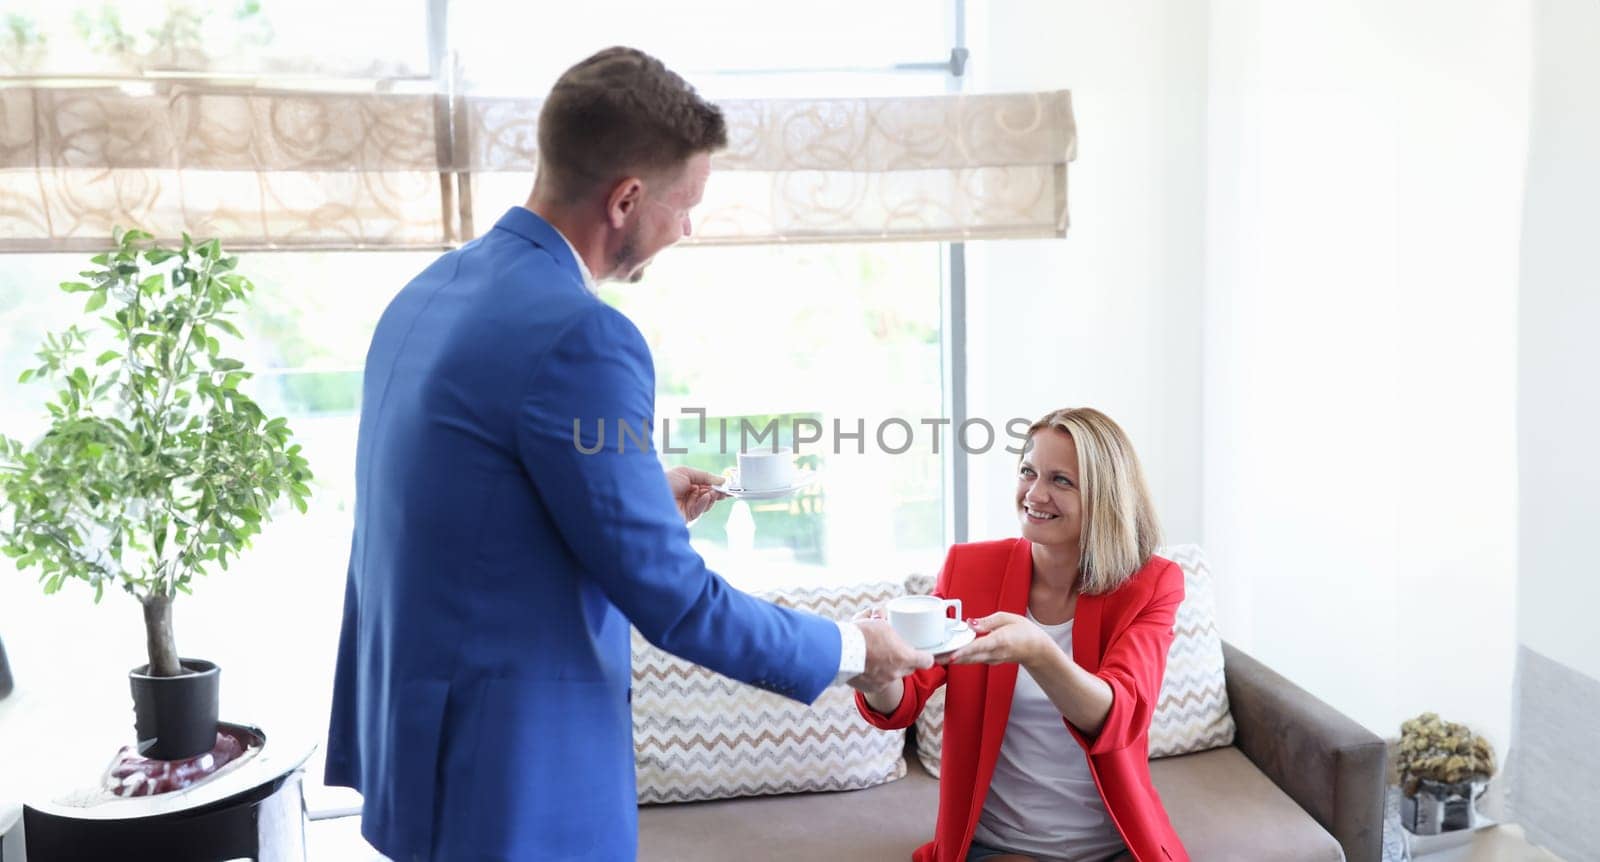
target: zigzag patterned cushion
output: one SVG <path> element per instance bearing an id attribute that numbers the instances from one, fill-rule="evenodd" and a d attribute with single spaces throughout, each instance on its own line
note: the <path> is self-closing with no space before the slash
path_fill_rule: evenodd
<path id="1" fill-rule="evenodd" d="M 1199 546 L 1191 544 L 1159 549 L 1157 554 L 1179 564 L 1185 574 L 1185 598 L 1178 611 L 1159 703 L 1153 716 L 1149 737 L 1149 757 L 1155 758 L 1202 751 L 1231 744 L 1236 730 L 1227 699 L 1221 639 L 1215 624 L 1215 603 L 1212 579 Z M 916 747 L 919 760 L 931 774 L 938 776 L 944 719 L 944 694 L 942 688 L 926 705 L 916 724 Z M 907 593 L 931 593 L 935 580 L 932 576 L 914 575 L 906 580 Z"/>
<path id="2" fill-rule="evenodd" d="M 918 759 L 931 776 L 939 777 L 944 723 L 945 688 L 941 686 L 926 702 L 915 723 L 915 746 Z M 912 575 L 907 578 L 905 586 L 907 594 L 931 594 L 936 584 L 936 577 L 932 575 Z"/>
<path id="3" fill-rule="evenodd" d="M 830 686 L 811 707 L 737 682 L 660 651 L 632 632 L 633 692 L 632 703 L 638 802 L 659 803 L 801 792 L 858 789 L 901 778 L 906 774 L 903 731 L 885 732 L 868 726 L 857 713 L 851 688 L 841 685 Z M 903 591 L 899 583 L 881 582 L 844 588 L 780 590 L 760 595 L 781 605 L 808 610 L 836 619 L 847 619 L 864 607 L 879 606 Z"/>
<path id="4" fill-rule="evenodd" d="M 1175 638 L 1169 650 L 1163 686 L 1149 732 L 1150 758 L 1197 752 L 1232 744 L 1236 728 L 1229 709 L 1221 639 L 1215 623 L 1216 611 L 1213 582 L 1199 545 L 1190 544 L 1158 549 L 1158 554 L 1179 564 L 1185 574 L 1185 598 L 1175 617 Z"/>

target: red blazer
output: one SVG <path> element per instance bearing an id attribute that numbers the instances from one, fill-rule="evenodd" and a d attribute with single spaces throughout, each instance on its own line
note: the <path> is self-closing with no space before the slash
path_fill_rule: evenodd
<path id="1" fill-rule="evenodd" d="M 1177 564 L 1154 555 L 1127 583 L 1107 595 L 1078 597 L 1072 634 L 1073 660 L 1108 683 L 1113 691 L 1113 704 L 1098 734 L 1090 740 L 1064 720 L 1071 735 L 1087 750 L 1089 768 L 1110 816 L 1137 862 L 1188 862 L 1188 854 L 1174 831 L 1148 774 L 1148 731 L 1160 691 L 1177 609 L 1184 595 L 1182 571 Z M 934 840 L 915 851 L 914 862 L 962 862 L 969 850 L 1007 724 L 1018 665 L 937 665 L 908 677 L 900 706 L 888 716 L 873 711 L 858 693 L 856 705 L 868 722 L 884 730 L 911 726 L 934 690 L 947 685 L 938 815 Z M 1032 576 L 1031 544 L 1023 538 L 952 546 L 937 582 L 936 594 L 961 599 L 966 616 L 982 617 L 998 611 L 1026 614 Z"/>

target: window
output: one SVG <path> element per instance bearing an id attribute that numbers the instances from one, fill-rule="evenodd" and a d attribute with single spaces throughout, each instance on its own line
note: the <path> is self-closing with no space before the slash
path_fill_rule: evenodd
<path id="1" fill-rule="evenodd" d="M 72 0 L 12 0 L 0 14 L 0 75 L 175 75 L 199 73 L 304 79 L 313 76 L 388 78 L 428 77 L 427 18 L 420 3 L 410 7 L 414 14 L 394 14 L 394 4 L 375 0 L 342 0 L 336 4 L 312 0 L 238 0 L 226 3 L 195 0 Z"/>
<path id="2" fill-rule="evenodd" d="M 922 421 L 944 416 L 941 363 L 943 246 L 932 241 L 904 243 L 680 248 L 661 255 L 642 284 L 603 286 L 603 296 L 640 324 L 657 359 L 657 445 L 690 450 L 664 459 L 719 471 L 733 464 L 741 422 L 761 429 L 775 419 L 783 444 L 809 420 L 821 428 L 821 440 L 798 447 L 825 480 L 794 499 L 768 503 L 724 501 L 692 527 L 692 540 L 714 569 L 744 589 L 902 577 L 936 567 L 945 543 L 944 440 Z M 436 252 L 294 252 L 242 253 L 239 269 L 259 286 L 241 353 L 257 376 L 247 384 L 266 410 L 287 416 L 317 476 L 308 515 L 285 511 L 232 569 L 203 579 L 175 608 L 179 650 L 216 659 L 224 668 L 222 715 L 320 746 L 325 736 L 350 537 L 361 369 L 373 326 L 388 301 Z M 626 42 L 656 53 L 712 96 L 926 95 L 945 91 L 943 74 L 887 71 L 896 64 L 941 59 L 949 45 L 943 6 L 908 0 L 866 5 L 828 0 L 803 7 L 758 7 L 721 0 L 690 6 L 606 1 L 545 19 L 542 6 L 458 0 L 449 4 L 450 40 L 469 90 L 486 93 L 542 94 L 564 67 L 603 45 Z M 24 3 L 0 16 L 11 34 L 0 38 L 0 74 L 137 74 L 166 66 L 203 72 L 420 78 L 427 75 L 427 9 L 421 4 L 325 4 L 245 1 L 235 10 L 154 1 L 143 3 Z M 45 598 L 30 577 L 0 575 L 0 630 L 18 670 L 47 667 L 56 682 L 36 709 L 1 712 L 0 763 L 30 753 L 9 748 L 39 732 L 103 740 L 108 716 L 126 715 L 124 672 L 141 661 L 141 617 L 121 595 L 93 607 L 81 589 Z M 0 418 L 8 435 L 26 437 L 42 424 L 45 387 L 15 383 L 43 335 L 78 319 L 80 304 L 55 287 L 81 269 L 82 254 L 0 255 Z M 94 774 L 112 752 L 82 751 L 78 774 Z M 351 798 L 313 789 L 313 808 L 337 807 Z M 313 786 L 321 779 L 320 753 L 307 768 Z M 694 409 L 704 409 L 710 432 L 701 437 Z M 722 421 L 735 442 L 720 446 Z M 773 44 L 775 27 L 794 37 Z M 0 799 L 18 795 L 0 784 Z"/>

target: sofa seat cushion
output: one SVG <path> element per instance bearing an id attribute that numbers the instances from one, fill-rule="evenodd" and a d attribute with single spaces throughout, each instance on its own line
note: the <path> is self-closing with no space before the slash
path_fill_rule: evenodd
<path id="1" fill-rule="evenodd" d="M 934 834 L 939 784 L 912 757 L 905 779 L 863 790 L 782 795 L 701 802 L 639 806 L 639 861 L 644 862 L 763 860 L 781 862 L 905 860 Z M 1152 777 L 1175 828 L 1193 859 L 1250 862 L 1338 862 L 1345 858 L 1336 840 L 1269 780 L 1235 746 L 1151 761 Z"/>
<path id="2" fill-rule="evenodd" d="M 1238 862 L 1338 862 L 1345 858 L 1339 842 L 1249 761 L 1239 749 L 1231 746 L 1202 752 L 1153 760 L 1150 764 L 1152 778 L 1175 829 L 1192 859 Z"/>
<path id="3" fill-rule="evenodd" d="M 938 783 L 912 759 L 905 778 L 862 790 L 806 793 L 672 804 L 642 805 L 639 809 L 639 861 L 644 862 L 709 862 L 761 860 L 765 862 L 815 862 L 821 860 L 872 862 L 910 859 L 914 849 L 933 838 L 938 800 Z"/>

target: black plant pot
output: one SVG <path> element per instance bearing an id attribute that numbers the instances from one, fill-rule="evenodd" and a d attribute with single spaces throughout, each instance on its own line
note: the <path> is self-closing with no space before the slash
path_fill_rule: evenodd
<path id="1" fill-rule="evenodd" d="M 214 663 L 197 659 L 180 659 L 180 664 L 188 673 L 175 677 L 155 677 L 147 674 L 148 664 L 135 668 L 129 675 L 134 704 L 139 752 L 144 757 L 159 760 L 182 760 L 211 751 L 216 744 L 219 703 L 219 668 Z"/>
<path id="2" fill-rule="evenodd" d="M 12 675 L 5 652 L 3 641 L 0 641 L 0 699 L 4 699 L 12 692 L 14 684 Z"/>

